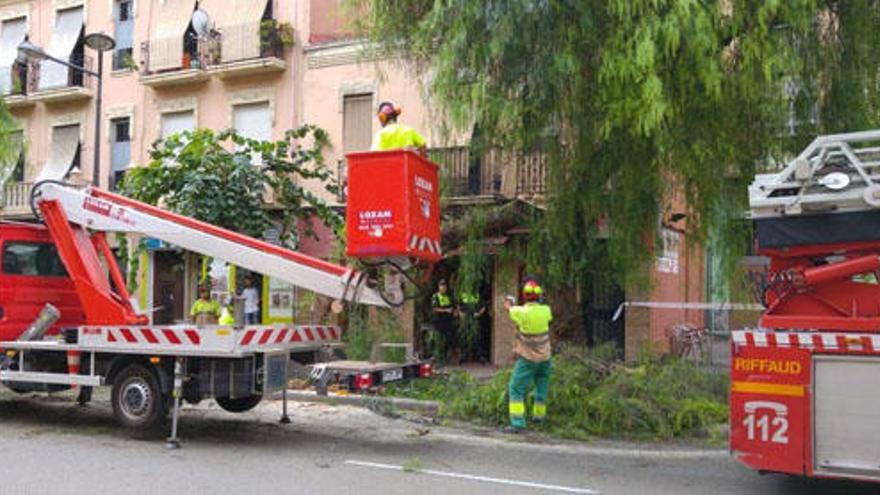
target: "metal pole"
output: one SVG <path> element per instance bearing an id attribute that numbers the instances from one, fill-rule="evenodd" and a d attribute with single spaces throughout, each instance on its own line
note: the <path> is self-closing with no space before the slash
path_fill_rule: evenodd
<path id="1" fill-rule="evenodd" d="M 100 171 L 99 167 L 100 161 L 100 150 L 101 118 L 102 98 L 103 64 L 104 51 L 97 51 L 98 60 L 97 71 L 97 87 L 96 110 L 95 122 L 94 143 L 94 155 L 92 181 L 93 187 L 100 187 Z"/>
<path id="2" fill-rule="evenodd" d="M 288 404 L 287 391 L 288 385 L 286 381 L 282 391 L 283 412 L 280 421 L 281 424 L 289 424 L 291 421 L 288 415 Z"/>
<path id="3" fill-rule="evenodd" d="M 167 447 L 173 449 L 179 448 L 180 445 L 178 435 L 178 424 L 180 412 L 180 405 L 182 393 L 182 385 L 184 376 L 183 365 L 183 358 L 175 357 L 173 392 L 172 390 L 173 401 L 171 435 L 166 442 Z M 161 396 L 158 400 L 164 400 Z"/>

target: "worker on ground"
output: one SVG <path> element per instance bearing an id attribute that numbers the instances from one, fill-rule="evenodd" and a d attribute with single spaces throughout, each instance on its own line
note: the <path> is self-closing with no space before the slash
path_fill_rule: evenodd
<path id="1" fill-rule="evenodd" d="M 448 292 L 448 286 L 445 280 L 440 280 L 438 284 L 438 290 L 432 295 L 432 310 L 435 329 L 442 340 L 441 345 L 438 346 L 442 353 L 439 359 L 445 363 L 449 359 L 455 340 L 455 308 L 451 297 Z"/>
<path id="2" fill-rule="evenodd" d="M 385 151 L 402 149 L 416 151 L 423 155 L 426 155 L 426 141 L 420 134 L 411 127 L 398 123 L 397 120 L 401 113 L 401 109 L 386 101 L 381 103 L 378 108 L 377 115 L 382 128 L 375 136 L 371 147 L 371 151 Z"/>
<path id="3" fill-rule="evenodd" d="M 197 326 L 212 325 L 217 325 L 221 314 L 221 309 L 219 303 L 211 298 L 210 291 L 210 285 L 206 283 L 199 286 L 199 298 L 193 303 L 190 314 L 194 322 Z"/>
<path id="4" fill-rule="evenodd" d="M 532 418 L 535 423 L 541 423 L 546 417 L 546 405 L 551 367 L 551 349 L 549 331 L 549 325 L 552 319 L 552 313 L 549 306 L 540 302 L 543 290 L 535 279 L 527 279 L 522 290 L 523 305 L 516 305 L 509 299 L 504 302 L 511 319 L 517 327 L 517 332 L 514 340 L 513 351 L 517 358 L 509 384 L 509 412 L 511 424 L 505 431 L 513 433 L 521 432 L 526 426 L 525 398 L 529 389 L 534 382 L 535 388 Z"/>

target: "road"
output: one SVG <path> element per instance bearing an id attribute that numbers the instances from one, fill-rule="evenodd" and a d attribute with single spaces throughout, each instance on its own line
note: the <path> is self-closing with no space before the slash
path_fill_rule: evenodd
<path id="1" fill-rule="evenodd" d="M 169 451 L 161 439 L 135 440 L 116 429 L 106 397 L 100 396 L 86 408 L 75 406 L 69 393 L 51 397 L 19 397 L 0 393 L 0 434 L 4 440 L 0 456 L 0 493 L 29 494 L 119 493 L 136 494 L 209 493 L 213 495 L 253 493 L 350 494 L 576 494 L 784 494 L 873 493 L 871 486 L 845 483 L 811 483 L 780 477 L 758 475 L 733 463 L 724 451 L 675 446 L 653 446 L 603 442 L 586 444 L 553 442 L 537 436 L 509 437 L 487 430 L 466 430 L 431 425 L 408 418 L 390 419 L 359 408 L 297 403 L 291 407 L 293 425 L 278 425 L 280 403 L 268 400 L 249 413 L 234 415 L 219 410 L 211 401 L 186 409 L 181 426 L 183 448 Z"/>

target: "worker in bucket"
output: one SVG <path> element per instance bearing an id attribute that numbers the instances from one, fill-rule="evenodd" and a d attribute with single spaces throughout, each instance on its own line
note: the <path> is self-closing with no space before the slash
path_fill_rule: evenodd
<path id="1" fill-rule="evenodd" d="M 416 151 L 425 156 L 427 149 L 425 140 L 415 129 L 397 122 L 402 110 L 389 101 L 380 103 L 377 112 L 377 117 L 382 127 L 373 140 L 371 151 L 385 151 L 402 149 Z"/>
<path id="2" fill-rule="evenodd" d="M 543 290 L 535 279 L 530 278 L 523 284 L 522 293 L 523 305 L 515 305 L 511 297 L 505 300 L 505 306 L 508 310 L 511 319 L 518 329 L 513 344 L 513 351 L 517 358 L 509 384 L 509 412 L 511 424 L 504 431 L 511 433 L 517 433 L 526 428 L 526 417 L 525 398 L 530 387 L 535 384 L 534 405 L 531 417 L 535 423 L 543 422 L 546 416 L 546 405 L 551 367 L 551 349 L 549 331 L 549 326 L 552 319 L 552 313 L 549 306 L 541 302 Z"/>
<path id="3" fill-rule="evenodd" d="M 214 325 L 218 324 L 219 318 L 221 315 L 221 309 L 219 303 L 211 298 L 211 288 L 208 283 L 200 284 L 199 291 L 199 298 L 193 304 L 190 313 L 190 315 L 197 326 Z"/>

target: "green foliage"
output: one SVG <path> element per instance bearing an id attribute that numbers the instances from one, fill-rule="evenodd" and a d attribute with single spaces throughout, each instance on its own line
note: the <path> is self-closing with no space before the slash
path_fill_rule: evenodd
<path id="1" fill-rule="evenodd" d="M 124 54 L 121 60 L 121 64 L 124 69 L 131 70 L 137 70 L 137 64 L 133 56 L 129 54 Z"/>
<path id="2" fill-rule="evenodd" d="M 343 336 L 348 358 L 355 360 L 366 360 L 371 358 L 374 345 L 381 343 L 404 343 L 405 339 L 398 318 L 389 310 L 374 308 L 351 307 L 349 314 L 348 326 Z M 379 361 L 403 363 L 407 357 L 404 349 L 390 348 L 388 349 L 378 349 L 379 353 L 376 357 Z"/>
<path id="3" fill-rule="evenodd" d="M 4 186 L 9 179 L 13 176 L 18 161 L 21 144 L 18 140 L 17 135 L 19 128 L 9 112 L 5 104 L 0 99 L 0 190 Z M 2 192 L 0 192 L 0 197 L 2 197 Z"/>
<path id="4" fill-rule="evenodd" d="M 469 216 L 466 237 L 460 249 L 459 264 L 456 274 L 456 293 L 461 303 L 463 296 L 470 294 L 478 297 L 482 297 L 481 290 L 483 285 L 490 277 L 491 260 L 486 252 L 485 239 L 486 221 L 486 214 L 482 209 L 474 208 L 469 211 Z M 471 354 L 476 347 L 479 334 L 479 319 L 466 314 L 459 322 L 459 339 Z M 485 301 L 480 301 L 485 305 Z"/>
<path id="5" fill-rule="evenodd" d="M 264 141 L 247 138 L 230 129 L 217 133 L 207 128 L 179 133 L 153 143 L 148 165 L 132 168 L 125 176 L 118 188 L 122 194 L 153 205 L 159 204 L 172 211 L 260 239 L 271 225 L 266 192 L 272 190 L 274 198 L 273 206 L 280 224 L 280 238 L 291 247 L 297 243 L 297 226 L 300 219 L 307 221 L 306 234 L 314 236 L 311 223 L 314 216 L 333 228 L 342 224 L 341 217 L 317 196 L 301 185 L 308 180 L 321 182 L 329 193 L 337 192 L 329 170 L 323 164 L 322 148 L 328 143 L 325 131 L 313 126 L 303 126 L 285 133 L 285 139 L 277 141 Z M 135 272 L 129 267 L 130 277 Z"/>
<path id="6" fill-rule="evenodd" d="M 119 187 L 123 194 L 151 204 L 162 204 L 170 210 L 232 230 L 259 238 L 271 225 L 266 198 L 266 191 L 273 190 L 274 204 L 281 213 L 282 238 L 289 242 L 295 240 L 297 220 L 312 218 L 312 214 L 334 228 L 342 222 L 339 215 L 301 184 L 308 180 L 323 182 L 329 192 L 335 193 L 330 172 L 324 165 L 321 152 L 327 141 L 326 132 L 313 126 L 305 126 L 287 132 L 284 141 L 263 141 L 247 138 L 230 129 L 217 133 L 209 129 L 183 132 L 154 143 L 149 164 L 131 169 Z"/>
<path id="7" fill-rule="evenodd" d="M 370 358 L 375 337 L 373 333 L 370 331 L 368 317 L 365 311 L 361 308 L 353 308 L 349 313 L 348 325 L 343 336 L 343 340 L 346 345 L 345 350 L 348 358 L 354 360 L 366 360 Z"/>
<path id="8" fill-rule="evenodd" d="M 465 131 L 478 124 L 488 144 L 548 152 L 548 209 L 528 246 L 550 280 L 569 283 L 603 272 L 624 287 L 645 282 L 643 268 L 651 261 L 658 218 L 685 208 L 691 241 L 704 241 L 711 225 L 722 236 L 720 254 L 729 268 L 746 248 L 747 224 L 738 221 L 746 207 L 746 182 L 751 180 L 757 164 L 796 150 L 813 134 L 864 129 L 878 125 L 878 75 L 874 55 L 880 46 L 876 30 L 880 16 L 880 3 L 802 0 L 784 2 L 648 0 L 485 0 L 350 0 L 363 30 L 384 48 L 430 74 L 432 102 L 439 104 L 454 127 Z M 598 237 L 600 222 L 608 226 L 608 242 Z"/>
<path id="9" fill-rule="evenodd" d="M 709 434 L 713 426 L 727 420 L 727 378 L 723 375 L 703 370 L 686 361 L 645 361 L 634 367 L 626 367 L 614 360 L 614 348 L 606 345 L 588 353 L 566 351 L 554 357 L 547 420 L 539 429 L 560 437 L 582 439 L 594 436 L 645 439 L 660 439 Z M 387 387 L 385 394 L 441 401 L 443 414 L 449 417 L 493 425 L 503 425 L 508 422 L 507 401 L 507 385 L 510 378 L 510 368 L 498 373 L 489 383 L 481 384 L 464 371 Z"/>

